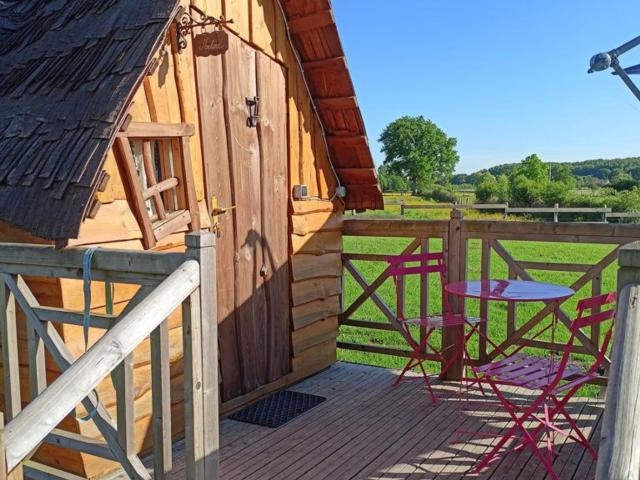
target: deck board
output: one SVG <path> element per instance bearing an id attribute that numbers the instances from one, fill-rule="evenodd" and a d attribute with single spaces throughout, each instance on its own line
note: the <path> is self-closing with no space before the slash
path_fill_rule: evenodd
<path id="1" fill-rule="evenodd" d="M 327 397 L 326 401 L 280 428 L 271 429 L 225 419 L 221 423 L 221 471 L 223 480 L 281 479 L 320 480 L 374 479 L 389 480 L 463 479 L 470 478 L 493 480 L 521 478 L 542 480 L 548 476 L 529 448 L 519 453 L 508 453 L 481 474 L 468 473 L 497 440 L 493 436 L 455 436 L 458 429 L 497 434 L 510 426 L 508 414 L 497 406 L 495 396 L 484 397 L 473 390 L 469 395 L 470 404 L 463 411 L 459 408 L 457 383 L 435 384 L 434 389 L 440 401 L 433 407 L 421 381 L 409 381 L 393 388 L 395 372 L 380 368 L 338 362 L 334 367 L 290 388 Z M 592 477 L 595 467 L 593 459 L 578 443 L 559 437 L 556 444 L 559 455 L 553 463 L 562 480 L 577 480 Z M 572 415 L 597 446 L 604 401 L 600 399 L 575 399 L 569 406 Z M 184 478 L 182 451 L 179 445 L 174 453 L 174 472 L 170 478 Z M 528 395 L 527 391 L 513 389 L 508 395 L 525 401 Z"/>

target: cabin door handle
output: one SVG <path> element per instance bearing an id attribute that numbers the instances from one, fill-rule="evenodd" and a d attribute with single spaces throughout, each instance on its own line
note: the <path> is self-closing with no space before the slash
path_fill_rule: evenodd
<path id="1" fill-rule="evenodd" d="M 260 98 L 256 96 L 252 97 L 247 97 L 246 102 L 248 109 L 247 126 L 251 128 L 257 128 L 260 118 L 259 106 L 260 104 Z"/>

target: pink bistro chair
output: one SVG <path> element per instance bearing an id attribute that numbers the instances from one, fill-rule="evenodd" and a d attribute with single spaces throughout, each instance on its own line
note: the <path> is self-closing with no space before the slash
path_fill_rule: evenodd
<path id="1" fill-rule="evenodd" d="M 553 449 L 554 431 L 582 444 L 596 460 L 598 454 L 564 407 L 581 386 L 598 376 L 598 372 L 605 360 L 612 334 L 615 314 L 616 293 L 610 293 L 579 301 L 577 307 L 577 316 L 570 326 L 571 334 L 562 356 L 559 360 L 552 356 L 544 358 L 517 353 L 502 360 L 474 368 L 477 375 L 482 375 L 481 382 L 488 383 L 515 423 L 501 438 L 491 451 L 482 459 L 475 469 L 477 474 L 497 457 L 498 453 L 510 438 L 522 435 L 521 442 L 515 446 L 515 451 L 530 446 L 553 480 L 559 479 L 553 468 L 554 451 Z M 576 334 L 581 328 L 592 327 L 610 320 L 611 322 L 605 334 L 603 342 L 592 366 L 587 371 L 570 361 L 571 351 Z M 507 399 L 498 385 L 516 386 L 541 393 L 526 407 L 519 406 Z M 553 423 L 554 418 L 559 415 L 564 418 L 570 427 L 568 431 L 561 429 Z M 538 446 L 541 435 L 546 433 L 546 456 Z M 524 426 L 528 422 L 533 422 L 534 428 Z M 608 307 L 605 311 L 600 311 L 600 307 Z"/>
<path id="2" fill-rule="evenodd" d="M 469 357 L 466 342 L 478 329 L 478 325 L 486 320 L 461 314 L 452 313 L 449 303 L 448 296 L 444 290 L 446 279 L 446 270 L 443 252 L 432 253 L 399 255 L 386 257 L 389 264 L 389 274 L 393 279 L 396 287 L 397 309 L 397 317 L 398 321 L 407 334 L 406 338 L 412 350 L 409 361 L 393 384 L 397 385 L 404 379 L 407 372 L 418 366 L 434 405 L 436 401 L 436 397 L 432 390 L 430 382 L 424 366 L 424 352 L 429 349 L 443 366 L 441 375 L 445 374 L 459 355 L 463 355 L 463 362 Z M 404 312 L 402 287 L 404 278 L 411 275 L 422 275 L 436 272 L 440 278 L 443 312 L 436 314 L 428 314 L 422 318 L 406 318 Z M 444 356 L 445 351 L 437 348 L 429 341 L 434 331 L 449 327 L 463 327 L 456 331 L 461 332 L 458 344 L 448 360 Z M 415 339 L 410 330 L 411 325 L 421 327 L 421 338 Z M 471 332 L 465 333 L 465 326 L 471 327 Z"/>

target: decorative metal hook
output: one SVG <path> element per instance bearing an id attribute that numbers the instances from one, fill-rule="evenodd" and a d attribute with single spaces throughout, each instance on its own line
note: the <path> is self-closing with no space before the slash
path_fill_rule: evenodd
<path id="1" fill-rule="evenodd" d="M 178 50 L 179 52 L 187 47 L 187 37 L 194 27 L 203 27 L 213 25 L 220 29 L 226 24 L 234 23 L 232 19 L 227 20 L 223 15 L 217 18 L 208 15 L 201 9 L 193 5 L 189 7 L 197 13 L 197 18 L 194 17 L 188 9 L 181 8 L 176 17 L 176 26 Z"/>

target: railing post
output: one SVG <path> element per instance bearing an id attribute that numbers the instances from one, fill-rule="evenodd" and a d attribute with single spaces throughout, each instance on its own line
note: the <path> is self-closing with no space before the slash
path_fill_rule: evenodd
<path id="1" fill-rule="evenodd" d="M 634 444 L 635 440 L 640 437 L 640 242 L 635 242 L 620 249 L 619 258 L 618 288 L 619 294 L 615 337 L 611 355 L 611 365 L 609 376 L 596 475 L 596 480 L 638 480 L 640 476 L 640 451 Z"/>
<path id="2" fill-rule="evenodd" d="M 559 204 L 557 203 L 555 203 L 554 208 L 553 219 L 554 217 L 554 223 L 558 223 L 559 221 Z"/>
<path id="3" fill-rule="evenodd" d="M 195 259 L 200 263 L 200 286 L 185 303 L 184 316 L 185 407 L 186 409 L 185 430 L 187 457 L 187 478 L 191 479 L 214 480 L 219 478 L 219 442 L 218 419 L 219 412 L 218 397 L 218 361 L 215 236 L 207 232 L 199 232 L 186 235 L 187 257 Z"/>
<path id="4" fill-rule="evenodd" d="M 447 282 L 449 283 L 464 280 L 466 269 L 466 245 L 462 237 L 462 229 L 463 213 L 459 210 L 455 209 L 450 212 L 450 219 L 447 240 Z M 464 334 L 463 327 L 450 327 L 444 329 L 442 340 L 442 348 L 445 353 L 445 357 L 448 363 L 451 354 L 457 353 L 460 339 Z M 459 380 L 462 376 L 463 370 L 462 357 L 459 357 L 449 368 L 444 377 L 449 380 Z M 463 299 L 449 295 L 449 305 L 454 313 L 464 313 L 464 303 Z"/>
<path id="5" fill-rule="evenodd" d="M 2 354 L 4 399 L 4 409 L 7 420 L 12 420 L 21 410 L 21 397 L 18 344 L 15 297 L 7 288 L 0 276 L 0 338 Z"/>

